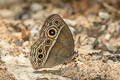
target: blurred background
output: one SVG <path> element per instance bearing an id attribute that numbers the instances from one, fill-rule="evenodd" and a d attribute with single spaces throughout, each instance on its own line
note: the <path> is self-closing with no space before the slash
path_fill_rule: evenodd
<path id="1" fill-rule="evenodd" d="M 51 14 L 55 13 L 63 15 L 65 17 L 74 18 L 80 15 L 84 15 L 87 16 L 91 14 L 95 14 L 97 15 L 99 11 L 106 11 L 112 14 L 114 10 L 115 11 L 120 9 L 120 1 L 118 0 L 0 0 L 0 16 L 4 18 L 12 18 L 17 20 L 21 20 L 21 19 L 23 20 L 31 18 L 40 18 L 40 16 L 50 15 Z"/>

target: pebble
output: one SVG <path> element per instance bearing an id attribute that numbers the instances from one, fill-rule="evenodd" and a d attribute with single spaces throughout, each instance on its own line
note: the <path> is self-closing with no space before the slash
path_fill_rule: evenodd
<path id="1" fill-rule="evenodd" d="M 96 79 L 97 79 L 101 80 L 101 76 L 102 75 L 98 74 L 96 75 Z"/>
<path id="2" fill-rule="evenodd" d="M 107 13 L 102 11 L 100 12 L 99 12 L 98 16 L 99 14 L 99 18 L 100 17 L 103 19 L 109 19 L 110 15 Z"/>
<path id="3" fill-rule="evenodd" d="M 24 13 L 21 13 L 21 19 L 26 20 L 26 19 L 30 19 L 31 15 L 31 13 L 30 12 L 26 13 L 28 12 Z"/>
<path id="4" fill-rule="evenodd" d="M 22 45 L 24 41 L 21 39 L 13 39 L 13 43 L 14 43 L 18 46 L 22 46 Z"/>
<path id="5" fill-rule="evenodd" d="M 96 38 L 90 37 L 88 39 L 88 44 L 94 44 L 96 40 Z"/>
<path id="6" fill-rule="evenodd" d="M 37 26 L 35 26 L 31 29 L 30 33 L 32 34 L 30 36 L 33 38 L 35 38 L 35 35 L 39 33 L 39 29 L 38 31 Z"/>
<path id="7" fill-rule="evenodd" d="M 112 35 L 115 31 L 115 23 L 112 23 L 108 25 L 108 32 L 112 33 Z"/>
<path id="8" fill-rule="evenodd" d="M 5 9 L 1 10 L 0 11 L 0 16 L 4 18 L 13 18 L 14 16 L 15 15 L 13 11 Z"/>
<path id="9" fill-rule="evenodd" d="M 116 57 L 119 62 L 120 60 L 120 54 L 116 54 Z"/>
<path id="10" fill-rule="evenodd" d="M 103 51 L 103 56 L 111 56 L 111 53 L 107 51 Z"/>
<path id="11" fill-rule="evenodd" d="M 3 41 L 0 42 L 0 47 L 3 49 L 9 49 L 10 47 L 10 46 L 7 42 Z"/>
<path id="12" fill-rule="evenodd" d="M 111 36 L 111 34 L 107 33 L 109 34 L 106 34 L 104 38 L 106 39 L 104 40 L 110 40 Z"/>
<path id="13" fill-rule="evenodd" d="M 34 12 L 36 12 L 42 10 L 44 8 L 38 3 L 33 3 L 31 6 L 31 10 Z"/>
<path id="14" fill-rule="evenodd" d="M 117 56 L 112 56 L 108 57 L 108 60 L 112 60 L 113 62 L 120 61 L 120 55 L 115 55 Z"/>
<path id="15" fill-rule="evenodd" d="M 73 20 L 68 19 L 64 19 L 66 23 L 70 26 L 76 26 L 77 24 L 77 22 Z"/>
<path id="16" fill-rule="evenodd" d="M 102 59 L 102 56 L 96 56 L 96 60 L 98 60 Z"/>
<path id="17" fill-rule="evenodd" d="M 117 33 L 119 34 L 120 30 L 120 25 L 117 23 L 110 23 L 108 26 L 108 32 L 112 33 L 112 34 L 116 32 Z"/>
<path id="18" fill-rule="evenodd" d="M 29 41 L 25 41 L 23 44 L 24 47 L 29 47 L 30 45 Z"/>
<path id="19" fill-rule="evenodd" d="M 116 58 L 112 56 L 113 57 L 109 57 L 107 61 L 108 64 L 113 64 L 113 62 L 116 62 Z"/>
<path id="20" fill-rule="evenodd" d="M 106 46 L 109 51 L 113 51 L 113 52 L 117 51 L 117 47 L 114 46 L 109 43 L 105 43 Z"/>
<path id="21" fill-rule="evenodd" d="M 4 57 L 7 57 L 5 56 L 9 54 L 9 51 L 5 49 L 2 49 L 1 47 L 0 52 L 0 57 L 1 61 Z"/>
<path id="22" fill-rule="evenodd" d="M 118 32 L 119 34 L 120 30 L 120 25 L 116 23 L 115 26 L 115 32 Z"/>
<path id="23" fill-rule="evenodd" d="M 24 24 L 27 25 L 31 25 L 31 26 L 35 25 L 35 23 L 33 19 L 28 19 L 24 21 Z"/>

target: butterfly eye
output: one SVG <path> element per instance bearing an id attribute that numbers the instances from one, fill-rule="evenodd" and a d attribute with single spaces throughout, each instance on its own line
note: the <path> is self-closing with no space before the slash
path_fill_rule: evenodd
<path id="1" fill-rule="evenodd" d="M 57 35 L 57 31 L 56 28 L 51 28 L 49 29 L 48 30 L 48 37 L 53 38 Z"/>

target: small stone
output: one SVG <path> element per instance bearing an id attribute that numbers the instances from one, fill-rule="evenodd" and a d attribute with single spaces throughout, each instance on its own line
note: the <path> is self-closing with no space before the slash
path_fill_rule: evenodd
<path id="1" fill-rule="evenodd" d="M 98 60 L 102 59 L 102 56 L 96 56 L 96 60 Z"/>
<path id="2" fill-rule="evenodd" d="M 32 39 L 35 35 L 36 34 L 40 31 L 37 29 L 37 26 L 34 26 L 31 30 L 30 32 L 31 34 Z"/>
<path id="3" fill-rule="evenodd" d="M 119 62 L 120 60 L 120 54 L 117 54 L 116 57 Z"/>
<path id="4" fill-rule="evenodd" d="M 113 62 L 116 62 L 116 58 L 112 56 L 108 58 L 107 63 L 109 64 L 113 64 Z"/>
<path id="5" fill-rule="evenodd" d="M 118 32 L 119 34 L 120 30 L 120 25 L 116 23 L 115 26 L 115 32 Z"/>
<path id="6" fill-rule="evenodd" d="M 22 18 L 23 20 L 28 19 L 30 18 L 31 14 L 30 13 L 26 14 L 28 13 L 24 14 L 23 13 Z"/>
<path id="7" fill-rule="evenodd" d="M 112 33 L 112 35 L 115 31 L 115 25 L 117 24 L 114 23 L 112 23 L 108 25 L 109 27 L 108 28 L 108 32 Z"/>
<path id="8" fill-rule="evenodd" d="M 100 17 L 103 19 L 109 19 L 110 15 L 108 13 L 104 12 L 100 11 L 102 12 L 99 12 L 98 16 L 99 14 L 99 18 Z"/>
<path id="9" fill-rule="evenodd" d="M 111 36 L 109 33 L 105 35 L 105 40 L 110 40 Z"/>
<path id="10" fill-rule="evenodd" d="M 21 39 L 22 38 L 21 34 L 22 36 L 21 32 L 14 32 L 16 33 L 12 33 L 12 37 L 15 39 Z"/>
<path id="11" fill-rule="evenodd" d="M 33 25 L 31 26 L 35 25 L 35 24 L 34 20 L 30 19 L 28 19 L 24 21 L 24 24 L 27 25 Z"/>
<path id="12" fill-rule="evenodd" d="M 96 40 L 96 38 L 90 37 L 89 37 L 87 41 L 88 41 L 88 44 L 94 44 Z"/>
<path id="13" fill-rule="evenodd" d="M 73 20 L 68 19 L 64 19 L 67 24 L 71 26 L 76 26 L 77 24 L 77 22 Z"/>
<path id="14" fill-rule="evenodd" d="M 104 51 L 103 54 L 103 56 L 111 56 L 111 53 L 107 51 Z"/>
<path id="15" fill-rule="evenodd" d="M 112 61 L 116 62 L 117 60 L 115 56 L 112 56 L 108 57 L 108 60 L 112 60 Z"/>
<path id="16" fill-rule="evenodd" d="M 0 10 L 0 16 L 4 18 L 13 18 L 14 16 L 14 12 L 6 9 L 2 9 L 4 10 Z"/>
<path id="17" fill-rule="evenodd" d="M 106 25 L 101 25 L 101 31 L 102 31 L 106 30 Z"/>
<path id="18" fill-rule="evenodd" d="M 22 45 L 24 41 L 21 39 L 14 39 L 12 42 L 19 46 L 23 46 Z"/>
<path id="19" fill-rule="evenodd" d="M 34 12 L 42 10 L 44 8 L 38 3 L 33 3 L 31 6 L 31 10 Z"/>
<path id="20" fill-rule="evenodd" d="M 113 52 L 117 51 L 117 47 L 114 46 L 108 43 L 105 44 L 107 48 L 109 51 L 113 51 Z"/>
<path id="21" fill-rule="evenodd" d="M 0 48 L 5 49 L 9 49 L 10 47 L 10 46 L 7 42 L 3 41 L 0 41 Z"/>
<path id="22" fill-rule="evenodd" d="M 97 79 L 101 79 L 101 75 L 99 74 L 97 74 L 96 77 Z"/>
<path id="23" fill-rule="evenodd" d="M 30 45 L 29 41 L 25 41 L 23 44 L 23 46 L 27 47 L 31 46 Z"/>
<path id="24" fill-rule="evenodd" d="M 80 61 L 76 61 L 77 65 L 79 66 L 84 63 Z"/>
<path id="25" fill-rule="evenodd" d="M 96 76 L 91 80 L 101 80 L 101 74 L 96 74 Z"/>

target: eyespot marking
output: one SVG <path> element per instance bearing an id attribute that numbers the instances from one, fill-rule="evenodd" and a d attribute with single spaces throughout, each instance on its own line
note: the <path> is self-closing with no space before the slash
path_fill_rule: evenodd
<path id="1" fill-rule="evenodd" d="M 49 38 L 52 38 L 56 37 L 57 33 L 57 29 L 53 27 L 52 27 L 48 29 L 48 34 L 47 34 Z"/>
<path id="2" fill-rule="evenodd" d="M 44 57 L 43 54 L 39 54 L 38 57 L 40 59 L 42 59 Z"/>

